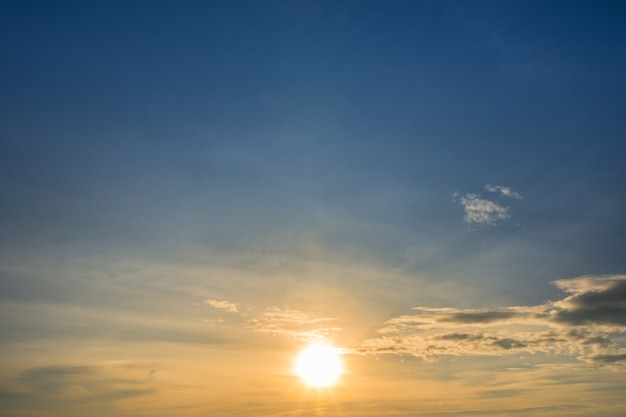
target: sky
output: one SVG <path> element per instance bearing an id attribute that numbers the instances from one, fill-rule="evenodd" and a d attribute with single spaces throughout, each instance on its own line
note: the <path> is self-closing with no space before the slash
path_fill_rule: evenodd
<path id="1" fill-rule="evenodd" d="M 169 417 L 458 416 L 616 417 L 625 415 L 626 369 L 626 139 L 626 3 L 615 1 L 236 1 L 26 1 L 2 1 L 0 20 L 0 415 L 10 417 Z M 332 345 L 339 353 L 345 371 L 331 387 L 310 387 L 293 371 L 297 353 L 313 343 Z"/>

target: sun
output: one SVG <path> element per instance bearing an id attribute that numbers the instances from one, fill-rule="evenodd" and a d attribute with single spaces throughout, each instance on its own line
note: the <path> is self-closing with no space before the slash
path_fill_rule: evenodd
<path id="1" fill-rule="evenodd" d="M 300 352 L 296 359 L 295 372 L 308 386 L 315 387 L 327 387 L 332 386 L 343 372 L 343 368 L 339 349 L 327 344 L 314 344 L 308 346 Z"/>

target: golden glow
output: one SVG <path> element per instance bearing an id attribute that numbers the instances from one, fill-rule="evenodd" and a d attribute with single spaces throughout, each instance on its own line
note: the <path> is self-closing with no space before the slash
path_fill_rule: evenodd
<path id="1" fill-rule="evenodd" d="M 335 383 L 343 371 L 339 350 L 330 345 L 322 344 L 310 345 L 300 352 L 296 360 L 295 373 L 308 385 L 312 387 L 329 387 Z"/>

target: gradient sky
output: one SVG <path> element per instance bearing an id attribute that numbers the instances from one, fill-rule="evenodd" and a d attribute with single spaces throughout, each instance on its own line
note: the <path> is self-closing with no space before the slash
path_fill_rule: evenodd
<path id="1" fill-rule="evenodd" d="M 606 1 L 283 1 L 75 1 L 3 1 L 0 13 L 0 415 L 10 417 L 165 417 L 460 416 L 618 417 L 626 415 L 626 137 L 626 3 Z M 325 340 L 342 349 L 346 372 L 336 386 L 310 389 L 292 371 L 296 353 L 313 340 Z"/>

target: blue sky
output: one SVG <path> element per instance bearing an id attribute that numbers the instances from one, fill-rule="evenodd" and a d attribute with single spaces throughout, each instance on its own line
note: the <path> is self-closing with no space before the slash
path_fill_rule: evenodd
<path id="1" fill-rule="evenodd" d="M 298 409 L 301 415 L 321 415 L 321 411 L 289 403 L 261 409 L 245 408 L 257 401 L 276 404 L 274 393 L 234 394 L 258 383 L 239 368 L 215 367 L 196 379 L 192 359 L 204 366 L 227 363 L 233 351 L 272 387 L 280 387 L 271 377 L 285 370 L 280 363 L 310 337 L 325 337 L 344 347 L 353 364 L 342 410 L 393 414 L 427 404 L 406 391 L 387 389 L 361 410 L 351 393 L 403 382 L 406 363 L 422 373 L 409 381 L 423 388 L 427 378 L 443 383 L 446 369 L 472 373 L 466 385 L 440 387 L 466 397 L 464 406 L 448 404 L 447 411 L 474 415 L 480 410 L 501 410 L 501 402 L 481 403 L 486 394 L 467 391 L 471 378 L 509 378 L 502 369 L 531 369 L 566 390 L 577 376 L 609 396 L 573 411 L 608 417 L 624 413 L 616 398 L 623 386 L 624 322 L 611 318 L 624 312 L 626 173 L 624 132 L 626 53 L 622 2 L 288 1 L 176 2 L 31 2 L 4 2 L 0 9 L 0 45 L 4 63 L 0 68 L 0 343 L 1 361 L 0 402 L 19 415 L 80 415 L 89 404 L 106 404 L 101 415 L 168 415 L 149 406 L 153 398 L 172 408 L 181 404 L 165 381 L 193 381 L 197 388 L 216 380 L 228 406 L 190 396 L 190 415 L 274 415 Z M 584 395 L 574 390 L 570 396 L 532 396 L 538 415 L 556 415 Z M 48 398 L 36 379 L 83 390 Z M 568 351 L 549 332 L 564 334 L 581 350 Z M 190 359 L 177 364 L 169 355 L 152 357 L 159 347 Z M 526 388 L 519 386 L 498 393 L 518 400 Z M 503 327 L 493 333 L 475 333 L 486 323 Z M 134 372 L 145 368 L 150 379 L 139 383 Z M 386 333 L 404 341 L 392 351 Z M 178 366 L 179 373 L 161 381 L 158 376 Z M 187 350 L 211 348 L 210 359 Z M 120 379 L 140 388 L 116 387 Z M 443 353 L 434 355 L 425 346 L 430 343 Z"/>

